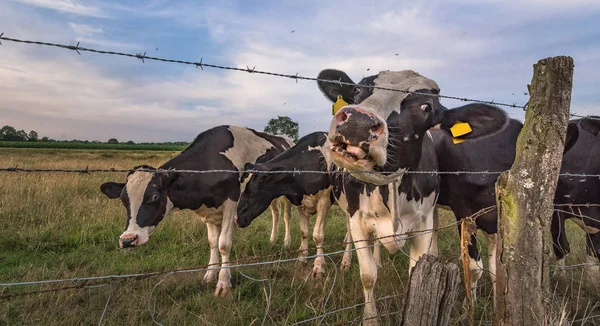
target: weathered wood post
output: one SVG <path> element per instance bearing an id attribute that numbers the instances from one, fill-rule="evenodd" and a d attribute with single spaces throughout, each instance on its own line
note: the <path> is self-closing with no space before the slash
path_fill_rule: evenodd
<path id="1" fill-rule="evenodd" d="M 438 325 L 442 326 L 448 324 L 452 307 L 457 297 L 460 279 L 460 271 L 458 266 L 453 263 L 442 263 L 434 256 L 426 254 L 420 257 L 415 266 L 413 273 L 411 273 L 410 282 L 403 313 L 402 325 Z"/>
<path id="2" fill-rule="evenodd" d="M 516 143 L 516 158 L 510 170 L 501 174 L 496 183 L 499 231 L 500 238 L 498 242 L 496 294 L 497 298 L 496 325 L 547 325 L 549 312 L 547 299 L 550 293 L 549 272 L 549 264 L 551 249 L 550 226 L 553 209 L 553 200 L 560 170 L 567 126 L 570 115 L 570 106 L 574 63 L 572 57 L 560 56 L 540 60 L 534 67 L 532 83 L 528 86 L 530 97 L 524 125 Z"/>

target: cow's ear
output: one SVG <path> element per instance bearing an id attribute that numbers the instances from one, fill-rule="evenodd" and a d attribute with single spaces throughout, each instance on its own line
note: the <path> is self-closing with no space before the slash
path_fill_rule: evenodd
<path id="1" fill-rule="evenodd" d="M 592 116 L 593 117 L 583 119 L 579 122 L 579 126 L 584 130 L 591 133 L 595 136 L 599 135 L 600 129 L 600 117 Z"/>
<path id="2" fill-rule="evenodd" d="M 567 153 L 573 146 L 577 141 L 579 136 L 579 129 L 576 123 L 571 122 L 568 124 L 567 131 L 565 140 L 565 144 L 563 154 Z"/>
<path id="3" fill-rule="evenodd" d="M 464 106 L 452 109 L 444 109 L 442 106 L 436 113 L 434 125 L 439 124 L 440 129 L 448 133 L 455 138 L 461 140 L 470 140 L 489 136 L 503 130 L 508 125 L 509 119 L 505 111 L 497 107 L 483 104 L 469 104 Z"/>
<path id="4" fill-rule="evenodd" d="M 100 187 L 101 192 L 111 199 L 115 199 L 120 197 L 122 192 L 125 185 L 125 183 L 107 182 L 103 184 Z"/>
<path id="5" fill-rule="evenodd" d="M 353 92 L 354 86 L 337 83 L 327 82 L 319 80 L 317 83 L 319 88 L 324 95 L 333 102 L 337 101 L 338 96 L 342 96 L 344 100 L 348 103 L 353 104 Z M 345 72 L 333 69 L 325 69 L 318 74 L 318 79 L 328 80 L 345 83 L 350 83 L 355 84 L 349 76 Z"/>

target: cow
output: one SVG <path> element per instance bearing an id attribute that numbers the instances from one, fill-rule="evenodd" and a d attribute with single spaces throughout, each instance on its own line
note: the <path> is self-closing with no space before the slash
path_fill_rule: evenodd
<path id="1" fill-rule="evenodd" d="M 600 181 L 596 177 L 570 176 L 565 174 L 577 174 L 600 175 L 600 140 L 598 136 L 600 132 L 600 117 L 592 116 L 579 119 L 570 120 L 569 129 L 573 124 L 577 127 L 579 137 L 570 150 L 564 154 L 561 169 L 561 174 L 556 189 L 554 202 L 556 205 L 551 225 L 554 253 L 559 266 L 564 264 L 566 255 L 570 252 L 570 247 L 565 234 L 565 220 L 570 219 L 578 225 L 586 234 L 586 250 L 588 262 L 596 264 L 600 263 L 600 207 L 592 205 L 600 203 Z M 597 265 L 587 271 L 596 281 L 600 275 Z M 576 205 L 570 207 L 564 205 Z M 590 207 L 585 204 L 592 204 Z"/>
<path id="2" fill-rule="evenodd" d="M 436 207 L 452 211 L 458 222 L 496 204 L 495 184 L 499 174 L 495 173 L 510 169 L 515 159 L 517 138 L 523 126 L 521 122 L 515 119 L 510 119 L 507 127 L 501 131 L 486 138 L 468 141 L 455 144 L 451 136 L 439 130 L 432 130 L 432 134 L 440 172 L 452 172 L 456 171 L 479 172 L 483 173 L 445 174 L 440 174 L 440 193 Z M 497 212 L 496 207 L 476 217 L 475 222 L 478 229 L 483 231 L 488 240 L 489 273 L 495 290 L 496 260 L 497 226 Z M 472 236 L 468 248 L 471 276 L 471 288 L 473 299 L 472 303 L 475 304 L 477 284 L 483 273 L 483 266 L 478 248 L 476 236 Z M 577 140 L 578 130 L 575 123 L 571 122 L 568 126 L 564 150 L 565 154 Z M 459 224 L 458 229 L 461 236 Z"/>
<path id="3" fill-rule="evenodd" d="M 215 295 L 227 295 L 231 289 L 229 265 L 229 258 L 233 234 L 233 221 L 241 191 L 239 179 L 240 173 L 222 172 L 205 173 L 147 172 L 138 168 L 153 169 L 149 166 L 139 166 L 127 175 L 125 183 L 113 182 L 103 183 L 100 187 L 101 192 L 111 199 L 120 198 L 127 211 L 127 220 L 125 230 L 118 239 L 121 248 L 139 246 L 145 244 L 159 223 L 172 211 L 188 209 L 194 211 L 207 226 L 210 254 L 209 265 L 218 265 L 220 251 L 222 261 L 220 270 L 217 268 L 208 270 L 204 276 L 203 281 L 214 282 L 218 270 L 218 281 L 216 286 Z M 289 148 L 293 145 L 287 138 L 265 134 L 246 127 L 222 125 L 207 130 L 199 134 L 192 143 L 179 154 L 160 166 L 161 170 L 225 170 L 242 171 L 245 164 L 260 161 L 266 161 Z"/>
<path id="4" fill-rule="evenodd" d="M 290 149 L 265 163 L 249 164 L 245 167 L 245 171 L 258 171 L 254 173 L 247 172 L 241 176 L 242 183 L 246 185 L 238 203 L 236 224 L 242 228 L 249 226 L 252 221 L 262 213 L 267 205 L 274 199 L 284 195 L 293 205 L 297 206 L 300 219 L 301 240 L 299 261 L 306 262 L 308 251 L 309 220 L 312 215 L 317 214 L 316 220 L 313 232 L 313 240 L 317 247 L 317 257 L 314 262 L 312 276 L 320 276 L 325 270 L 326 262 L 323 253 L 326 219 L 331 206 L 336 203 L 333 196 L 331 183 L 326 163 L 322 154 L 321 149 L 327 137 L 327 132 L 313 132 L 303 137 Z M 346 243 L 346 251 L 342 259 L 340 267 L 342 271 L 348 270 L 351 263 L 351 243 L 352 239 L 347 224 Z M 324 173 L 263 173 L 259 172 L 292 171 L 318 171 Z M 289 244 L 289 235 L 286 234 L 285 243 Z"/>
<path id="5" fill-rule="evenodd" d="M 333 162 L 339 171 L 348 171 L 353 178 L 338 177 L 334 183 L 341 182 L 344 193 L 339 203 L 349 212 L 351 233 L 357 253 L 365 302 L 363 316 L 366 324 L 378 324 L 373 290 L 377 277 L 377 268 L 369 248 L 370 239 L 379 238 L 382 245 L 392 253 L 405 245 L 407 231 L 425 231 L 411 240 L 409 274 L 422 254 L 430 253 L 437 256 L 437 245 L 435 235 L 428 231 L 434 227 L 433 213 L 439 192 L 439 177 L 435 172 L 427 173 L 438 169 L 438 161 L 428 129 L 436 127 L 447 133 L 458 123 L 469 123 L 470 132 L 454 136 L 461 141 L 489 136 L 505 128 L 509 122 L 506 112 L 494 106 L 475 103 L 451 109 L 444 108 L 439 101 L 439 87 L 434 81 L 410 70 L 398 71 L 383 71 L 365 78 L 357 86 L 345 72 L 333 69 L 325 69 L 318 74 L 318 86 L 322 93 L 333 102 L 341 98 L 347 103 L 333 115 L 328 136 L 322 151 L 328 163 Z"/>

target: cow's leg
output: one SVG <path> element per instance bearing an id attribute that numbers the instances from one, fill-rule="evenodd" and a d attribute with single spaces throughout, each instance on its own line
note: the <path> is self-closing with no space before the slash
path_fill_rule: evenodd
<path id="1" fill-rule="evenodd" d="M 434 221 L 433 216 L 434 212 L 432 208 L 426 215 L 424 220 L 420 223 L 417 231 L 424 231 L 421 235 L 414 237 L 410 248 L 410 252 L 409 275 L 419 259 L 422 255 L 427 254 L 438 256 L 437 240 L 435 240 L 436 237 L 435 232 L 431 231 L 433 229 L 433 225 Z"/>
<path id="2" fill-rule="evenodd" d="M 208 283 L 215 282 L 217 274 L 219 265 L 219 249 L 218 245 L 219 235 L 221 230 L 221 226 L 210 223 L 206 223 L 207 229 L 208 240 L 210 248 L 209 269 L 205 274 L 203 280 L 204 282 Z"/>
<path id="3" fill-rule="evenodd" d="M 565 259 L 567 255 L 570 251 L 570 246 L 568 241 L 566 237 L 565 224 L 565 220 L 562 214 L 558 212 L 554 212 L 552 217 L 551 226 L 551 232 L 553 249 L 557 263 L 556 261 L 557 268 L 565 265 Z M 554 276 L 560 276 L 565 274 L 563 269 L 558 268 L 553 271 Z"/>
<path id="4" fill-rule="evenodd" d="M 223 217 L 219 239 L 219 249 L 221 256 L 221 268 L 219 272 L 219 278 L 214 295 L 220 296 L 218 295 L 224 296 L 228 294 L 232 286 L 230 281 L 231 277 L 229 266 L 230 257 L 230 252 L 232 244 L 233 230 L 233 222 L 237 207 L 237 203 L 230 200 L 227 200 L 224 204 Z"/>
<path id="5" fill-rule="evenodd" d="M 330 210 L 331 204 L 329 194 L 329 192 L 325 192 L 319 199 L 317 205 L 317 216 L 315 224 L 313 230 L 313 240 L 317 248 L 317 256 L 314 262 L 312 274 L 314 276 L 318 276 L 322 275 L 325 271 L 325 267 L 326 263 L 323 250 L 324 242 L 326 221 Z"/>
<path id="6" fill-rule="evenodd" d="M 292 203 L 285 197 L 283 197 L 284 203 L 284 211 L 283 216 L 285 228 L 284 247 L 290 247 L 291 243 L 290 222 L 292 214 Z"/>
<path id="7" fill-rule="evenodd" d="M 381 259 L 381 244 L 379 240 L 375 241 L 374 240 L 373 249 L 373 254 L 375 263 L 378 268 L 382 268 Z"/>
<path id="8" fill-rule="evenodd" d="M 352 249 L 352 245 L 353 240 L 351 232 L 350 221 L 350 215 L 346 212 L 345 211 L 346 219 L 346 233 L 344 241 L 346 244 L 345 250 L 340 266 L 341 271 L 348 271 L 351 265 Z"/>
<path id="9" fill-rule="evenodd" d="M 279 225 L 280 209 L 280 205 L 279 198 L 276 198 L 271 202 L 270 207 L 271 212 L 272 216 L 272 229 L 271 233 L 270 240 L 271 243 L 275 243 L 277 241 L 278 235 Z"/>
<path id="10" fill-rule="evenodd" d="M 469 261 L 470 277 L 470 285 L 472 296 L 472 306 L 474 307 L 476 302 L 477 286 L 478 282 L 481 277 L 483 273 L 483 264 L 481 258 L 480 253 L 477 247 L 477 240 L 475 236 L 471 236 L 471 242 L 468 246 Z"/>
<path id="11" fill-rule="evenodd" d="M 298 210 L 300 228 L 301 238 L 300 253 L 298 259 L 301 262 L 306 263 L 308 254 L 308 243 L 309 225 L 309 221 L 310 217 L 300 207 Z"/>
<path id="12" fill-rule="evenodd" d="M 350 220 L 352 237 L 359 240 L 354 243 L 359 264 L 361 281 L 362 282 L 365 302 L 363 314 L 363 325 L 378 325 L 378 319 L 375 317 L 378 315 L 376 305 L 374 299 L 374 294 L 373 290 L 377 279 L 377 269 L 370 244 L 369 237 L 369 231 L 365 229 L 365 225 L 357 215 Z"/>
<path id="13" fill-rule="evenodd" d="M 489 272 L 492 283 L 494 297 L 493 298 L 494 309 L 497 307 L 496 302 L 496 261 L 497 233 L 492 234 L 486 234 L 488 239 L 488 260 Z"/>

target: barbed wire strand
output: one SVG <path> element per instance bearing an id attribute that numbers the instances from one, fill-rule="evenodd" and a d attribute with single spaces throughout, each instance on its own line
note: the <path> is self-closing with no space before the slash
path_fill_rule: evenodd
<path id="1" fill-rule="evenodd" d="M 301 170 L 279 170 L 275 171 L 253 170 L 237 170 L 219 169 L 201 170 L 179 169 L 150 169 L 146 168 L 128 169 L 117 169 L 113 168 L 103 169 L 97 168 L 91 169 L 87 168 L 83 169 L 49 168 L 22 168 L 16 167 L 6 167 L 0 168 L 0 172 L 48 173 L 77 173 L 81 174 L 102 173 L 121 173 L 142 172 L 157 173 L 161 174 L 178 173 L 204 174 L 213 173 L 226 173 L 239 174 L 243 173 L 264 174 L 330 174 L 334 175 L 339 174 L 367 174 L 382 175 L 395 174 L 398 172 L 368 171 L 362 171 L 352 172 L 345 170 L 341 171 Z M 402 173 L 407 174 L 460 175 L 464 174 L 473 175 L 484 175 L 501 174 L 507 171 L 416 171 L 407 170 Z M 572 173 L 566 172 L 559 174 L 559 177 L 579 177 L 600 178 L 600 174 L 594 174 Z"/>
<path id="2" fill-rule="evenodd" d="M 80 51 L 84 51 L 101 54 L 114 55 L 134 58 L 142 60 L 143 63 L 148 60 L 189 65 L 200 67 L 203 71 L 205 67 L 226 70 L 235 71 L 293 79 L 297 82 L 299 80 L 306 80 L 330 83 L 340 85 L 353 86 L 399 92 L 411 94 L 419 94 L 467 102 L 476 102 L 486 104 L 516 108 L 523 108 L 523 105 L 502 103 L 500 102 L 472 99 L 464 97 L 451 96 L 438 94 L 420 93 L 422 92 L 400 90 L 372 85 L 361 85 L 349 82 L 344 82 L 340 80 L 331 80 L 312 77 L 301 76 L 297 73 L 293 75 L 266 71 L 256 70 L 256 67 L 250 68 L 249 66 L 242 68 L 206 63 L 202 59 L 198 62 L 161 58 L 139 53 L 134 54 L 114 51 L 99 50 L 91 48 L 81 47 L 79 41 L 76 46 L 56 43 L 26 40 L 11 38 L 0 35 L 0 40 L 28 44 L 55 47 L 63 49 L 75 51 L 81 55 Z"/>

